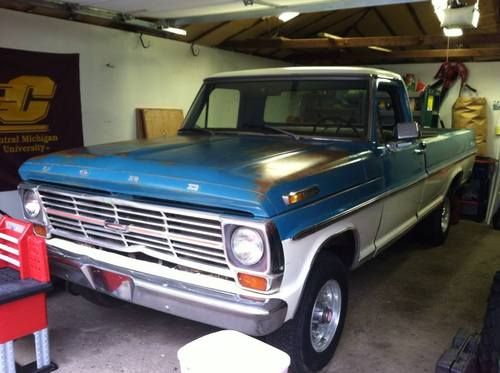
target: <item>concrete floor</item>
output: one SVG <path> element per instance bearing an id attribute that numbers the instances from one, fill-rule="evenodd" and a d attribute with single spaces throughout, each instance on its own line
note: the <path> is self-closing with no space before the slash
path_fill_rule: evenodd
<path id="1" fill-rule="evenodd" d="M 480 330 L 488 292 L 494 271 L 500 270 L 500 233 L 484 225 L 463 221 L 458 225 L 453 227 L 446 245 L 431 249 L 415 242 L 415 234 L 410 234 L 379 256 L 352 273 L 349 310 L 343 336 L 335 357 L 324 372 L 433 372 L 437 359 L 448 346 L 458 327 Z M 217 329 L 132 305 L 114 309 L 101 308 L 70 294 L 59 292 L 52 295 L 49 300 L 50 328 L 53 360 L 60 365 L 59 372 L 87 372 L 93 370 L 99 372 L 179 372 L 176 351 L 190 341 Z M 32 338 L 16 341 L 16 358 L 21 362 L 30 361 L 33 351 Z"/>

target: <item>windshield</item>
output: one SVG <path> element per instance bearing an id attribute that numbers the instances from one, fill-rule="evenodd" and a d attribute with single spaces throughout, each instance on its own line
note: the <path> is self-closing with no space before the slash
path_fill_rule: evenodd
<path id="1" fill-rule="evenodd" d="M 368 79 L 361 79 L 336 78 L 320 80 L 285 80 L 214 82 L 205 85 L 196 100 L 184 126 L 184 130 L 197 129 L 212 133 L 219 131 L 242 131 L 272 133 L 278 135 L 329 137 L 366 138 L 368 118 Z"/>

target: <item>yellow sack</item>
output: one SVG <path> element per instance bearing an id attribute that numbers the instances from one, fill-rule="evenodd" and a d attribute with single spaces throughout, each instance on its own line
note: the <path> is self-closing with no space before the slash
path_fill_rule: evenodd
<path id="1" fill-rule="evenodd" d="M 462 128 L 473 129 L 475 132 L 475 137 L 476 145 L 478 148 L 478 155 L 485 156 L 487 149 L 486 145 L 488 128 L 487 115 L 487 102 L 485 97 L 473 97 L 459 96 L 453 106 L 452 128 Z"/>

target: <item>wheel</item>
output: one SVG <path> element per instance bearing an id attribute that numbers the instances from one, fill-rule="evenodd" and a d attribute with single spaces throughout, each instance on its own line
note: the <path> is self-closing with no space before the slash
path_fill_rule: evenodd
<path id="1" fill-rule="evenodd" d="M 348 298 L 347 271 L 339 259 L 335 256 L 326 252 L 320 253 L 311 271 L 303 292 L 301 301 L 294 318 L 286 323 L 276 332 L 265 338 L 267 342 L 288 353 L 291 358 L 290 373 L 303 373 L 316 372 L 328 364 L 335 352 L 344 324 Z"/>
<path id="2" fill-rule="evenodd" d="M 489 297 L 478 352 L 478 359 L 481 373 L 499 373 L 500 361 L 500 272 L 496 272 Z"/>
<path id="3" fill-rule="evenodd" d="M 82 286 L 71 284 L 70 292 L 75 295 L 80 295 L 88 301 L 99 306 L 109 308 L 113 308 L 122 306 L 126 303 L 121 300 L 88 288 Z"/>
<path id="4" fill-rule="evenodd" d="M 443 244 L 446 240 L 449 232 L 451 221 L 451 197 L 448 193 L 444 198 L 440 206 L 433 211 L 424 221 L 421 230 L 426 241 L 433 246 L 438 246 Z"/>

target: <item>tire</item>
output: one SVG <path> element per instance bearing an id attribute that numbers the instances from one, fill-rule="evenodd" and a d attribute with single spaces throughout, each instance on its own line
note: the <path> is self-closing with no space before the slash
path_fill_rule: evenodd
<path id="1" fill-rule="evenodd" d="M 114 308 L 122 306 L 126 304 L 126 302 L 108 295 L 99 292 L 82 286 L 75 285 L 71 285 L 71 290 L 72 294 L 81 296 L 88 301 L 99 306 L 109 308 Z"/>
<path id="2" fill-rule="evenodd" d="M 500 272 L 496 272 L 489 297 L 478 352 L 478 359 L 481 373 L 499 373 L 500 353 Z"/>
<path id="3" fill-rule="evenodd" d="M 290 373 L 305 373 L 316 372 L 328 364 L 334 354 L 343 329 L 347 308 L 348 295 L 347 272 L 341 261 L 334 255 L 325 252 L 320 254 L 310 272 L 309 277 L 303 291 L 302 298 L 294 318 L 284 324 L 282 328 L 265 338 L 265 341 L 289 354 L 291 358 Z M 326 304 L 322 304 L 318 295 L 324 295 L 329 294 L 339 301 L 330 303 L 331 308 L 325 309 Z M 312 330 L 317 330 L 317 324 L 327 324 L 326 328 L 329 332 L 325 333 L 325 339 L 321 339 L 319 333 L 313 338 Z M 312 317 L 315 306 L 318 312 L 322 308 L 321 320 L 313 321 Z M 316 312 L 318 318 L 320 313 Z M 334 309 L 338 309 L 337 314 Z"/>
<path id="4" fill-rule="evenodd" d="M 421 231 L 424 237 L 426 242 L 433 246 L 441 246 L 447 239 L 451 223 L 451 204 L 452 196 L 448 193 L 438 208 L 437 208 L 426 217 L 421 227 Z"/>

